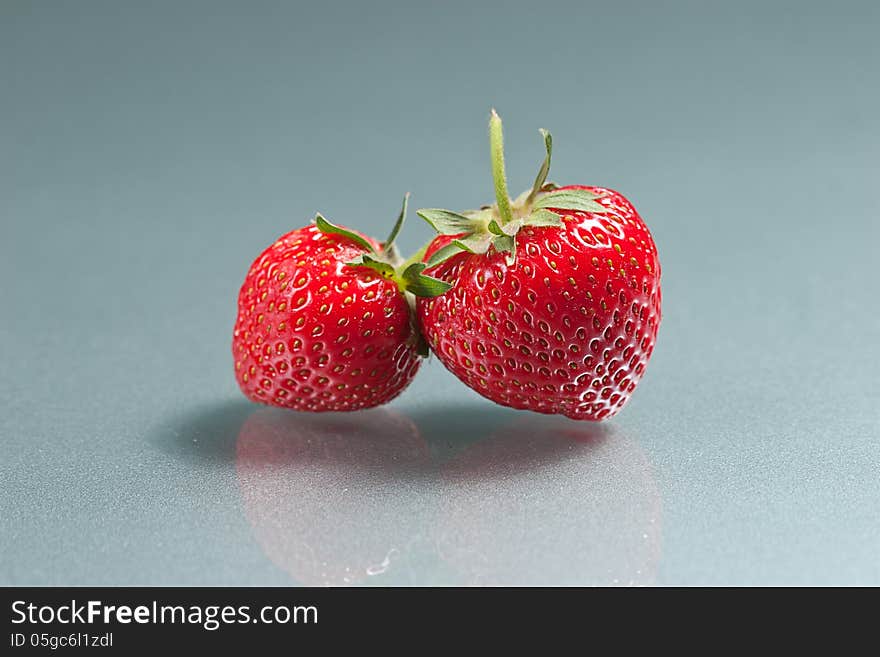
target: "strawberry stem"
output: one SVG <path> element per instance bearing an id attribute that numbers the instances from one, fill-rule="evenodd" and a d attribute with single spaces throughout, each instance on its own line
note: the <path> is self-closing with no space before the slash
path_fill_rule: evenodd
<path id="1" fill-rule="evenodd" d="M 496 199 L 500 217 L 503 225 L 513 220 L 513 215 L 507 185 L 505 170 L 503 147 L 503 137 L 502 122 L 496 111 L 492 108 L 489 125 L 490 149 L 492 172 Z"/>

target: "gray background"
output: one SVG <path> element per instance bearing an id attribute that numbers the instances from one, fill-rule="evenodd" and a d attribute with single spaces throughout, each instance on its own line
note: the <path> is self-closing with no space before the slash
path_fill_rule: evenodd
<path id="1" fill-rule="evenodd" d="M 632 583 L 689 584 L 880 583 L 880 316 L 877 305 L 880 13 L 877 3 L 559 3 L 33 2 L 0 2 L 0 437 L 2 441 L 0 584 Z M 425 365 L 415 383 L 387 409 L 354 416 L 310 417 L 261 410 L 243 400 L 234 382 L 229 345 L 238 287 L 251 260 L 276 236 L 311 219 L 315 211 L 382 237 L 407 189 L 415 206 L 477 206 L 492 196 L 485 130 L 490 105 L 505 118 L 512 190 L 528 186 L 541 159 L 539 127 L 552 129 L 557 144 L 552 176 L 557 182 L 602 184 L 621 190 L 635 203 L 655 234 L 663 266 L 664 322 L 648 374 L 623 414 L 599 427 L 500 409 L 463 387 L 434 360 Z M 401 242 L 410 251 L 430 235 L 413 215 Z"/>

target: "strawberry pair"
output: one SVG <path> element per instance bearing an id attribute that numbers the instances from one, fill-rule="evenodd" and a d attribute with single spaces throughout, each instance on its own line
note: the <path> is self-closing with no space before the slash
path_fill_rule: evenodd
<path id="1" fill-rule="evenodd" d="M 611 189 L 578 185 L 559 187 L 547 181 L 552 149 L 551 135 L 543 130 L 546 155 L 532 188 L 512 201 L 506 187 L 501 120 L 493 111 L 490 121 L 490 146 L 496 203 L 463 213 L 432 208 L 416 212 L 440 234 L 406 261 L 393 244 L 406 216 L 407 198 L 389 237 L 383 243 L 317 216 L 313 224 L 283 235 L 254 261 L 241 288 L 233 345 L 236 377 L 244 394 L 254 401 L 305 411 L 349 411 L 381 405 L 393 399 L 412 381 L 429 347 L 452 373 L 483 396 L 501 405 L 584 420 L 602 420 L 615 414 L 629 399 L 652 353 L 661 317 L 660 266 L 652 235 L 629 200 Z"/>

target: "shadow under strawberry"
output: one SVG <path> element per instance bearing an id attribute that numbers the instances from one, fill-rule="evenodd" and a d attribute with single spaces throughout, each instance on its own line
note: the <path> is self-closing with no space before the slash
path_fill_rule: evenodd
<path id="1" fill-rule="evenodd" d="M 406 416 L 391 409 L 377 409 L 357 414 L 310 415 L 269 409 L 256 410 L 243 425 L 236 446 L 236 475 L 242 507 L 256 541 L 272 563 L 297 582 L 309 585 L 370 585 L 496 583 L 577 581 L 583 583 L 649 583 L 659 555 L 659 497 L 648 460 L 635 442 L 615 434 L 613 426 L 587 425 L 563 418 L 476 407 L 440 407 Z M 546 563 L 534 559 L 538 548 Z"/>
<path id="2" fill-rule="evenodd" d="M 147 440 L 162 452 L 177 459 L 201 463 L 233 463 L 235 459 L 235 449 L 240 429 L 250 414 L 254 413 L 255 405 L 242 399 L 235 399 L 199 405 L 165 419 L 152 428 L 147 436 Z"/>
<path id="3" fill-rule="evenodd" d="M 613 431 L 600 435 L 583 424 L 554 418 L 555 422 L 527 416 L 503 427 L 490 436 L 467 447 L 443 465 L 438 477 L 438 488 L 443 491 L 433 529 L 436 549 L 442 561 L 460 577 L 460 583 L 475 585 L 634 585 L 653 583 L 660 559 L 662 538 L 661 496 L 649 457 L 635 440 Z"/>
<path id="4" fill-rule="evenodd" d="M 300 414 L 264 408 L 253 413 L 241 429 L 236 448 L 236 474 L 242 507 L 255 539 L 272 563 L 299 583 L 310 585 L 346 585 L 366 582 L 392 569 L 398 575 L 402 563 L 418 551 L 413 544 L 428 533 L 433 497 L 431 487 L 424 484 L 430 465 L 430 453 L 415 424 L 408 417 L 387 409 L 374 409 L 355 414 Z"/>
<path id="5" fill-rule="evenodd" d="M 558 436 L 569 432 L 572 438 L 581 442 L 600 442 L 608 438 L 613 432 L 613 427 L 605 424 L 589 423 L 579 423 L 563 417 L 540 415 L 495 405 L 475 404 L 466 406 L 452 405 L 431 407 L 410 412 L 410 417 L 419 428 L 422 436 L 430 448 L 435 464 L 443 463 L 465 449 L 500 432 L 523 423 L 528 425 L 538 439 L 529 453 L 511 451 L 499 456 L 511 461 L 552 462 L 554 455 L 563 455 L 569 450 L 564 441 L 552 440 L 540 441 L 541 436 Z"/>

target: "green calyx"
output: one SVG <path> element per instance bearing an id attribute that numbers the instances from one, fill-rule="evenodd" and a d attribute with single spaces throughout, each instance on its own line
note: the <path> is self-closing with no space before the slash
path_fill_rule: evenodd
<path id="1" fill-rule="evenodd" d="M 404 196 L 401 210 L 389 236 L 377 249 L 361 235 L 345 228 L 331 223 L 319 213 L 315 219 L 316 228 L 323 233 L 343 236 L 363 248 L 366 252 L 346 264 L 352 267 L 366 267 L 376 272 L 382 277 L 395 283 L 410 307 L 410 320 L 412 328 L 412 339 L 418 354 L 426 358 L 429 354 L 429 348 L 418 328 L 415 318 L 415 298 L 440 296 L 451 288 L 451 284 L 423 274 L 427 266 L 422 260 L 428 245 L 422 248 L 405 261 L 396 246 L 395 241 L 403 226 L 407 212 L 409 193 Z"/>
<path id="2" fill-rule="evenodd" d="M 547 182 L 552 154 L 552 137 L 548 131 L 541 128 L 546 154 L 532 187 L 514 200 L 509 198 L 504 161 L 502 121 L 493 108 L 489 125 L 491 166 L 496 200 L 496 204 L 460 214 L 444 209 L 421 209 L 416 212 L 440 234 L 458 236 L 453 242 L 434 254 L 426 266 L 431 267 L 462 252 L 485 254 L 491 248 L 500 253 L 506 253 L 507 264 L 514 264 L 516 256 L 516 235 L 525 226 L 562 226 L 562 217 L 549 209 L 591 212 L 603 212 L 607 209 L 596 201 L 596 195 L 584 190 L 559 190 L 555 184 Z"/>
<path id="3" fill-rule="evenodd" d="M 409 193 L 404 196 L 402 208 L 388 238 L 383 242 L 378 250 L 366 239 L 358 233 L 331 223 L 320 214 L 316 214 L 315 223 L 321 233 L 339 235 L 347 238 L 363 248 L 366 252 L 347 264 L 353 267 L 368 267 L 384 278 L 393 281 L 402 293 L 409 293 L 415 296 L 428 297 L 439 296 L 450 288 L 451 284 L 423 274 L 426 265 L 420 261 L 424 253 L 424 249 L 405 261 L 401 256 L 396 246 L 395 241 L 404 223 L 408 207 Z"/>

